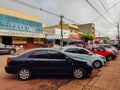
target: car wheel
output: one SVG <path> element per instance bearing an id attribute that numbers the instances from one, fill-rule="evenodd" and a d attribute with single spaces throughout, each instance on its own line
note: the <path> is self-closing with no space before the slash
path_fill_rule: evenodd
<path id="1" fill-rule="evenodd" d="M 16 52 L 14 50 L 10 50 L 10 54 L 12 55 Z"/>
<path id="2" fill-rule="evenodd" d="M 84 78 L 85 74 L 85 73 L 84 69 L 80 68 L 76 68 L 75 70 L 74 68 L 73 75 L 76 79 L 79 79 Z"/>
<path id="3" fill-rule="evenodd" d="M 26 68 L 22 68 L 18 70 L 17 74 L 17 78 L 21 79 L 22 80 L 26 80 L 30 79 L 31 75 L 31 73 L 30 69 Z"/>
<path id="4" fill-rule="evenodd" d="M 112 60 L 113 59 L 112 55 L 108 55 L 106 59 L 108 60 Z"/>
<path id="5" fill-rule="evenodd" d="M 93 63 L 93 67 L 96 68 L 101 68 L 102 67 L 102 63 L 100 61 L 96 61 Z"/>

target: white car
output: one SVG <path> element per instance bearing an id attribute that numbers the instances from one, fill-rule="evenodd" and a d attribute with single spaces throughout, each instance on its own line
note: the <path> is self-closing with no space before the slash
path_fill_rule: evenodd
<path id="1" fill-rule="evenodd" d="M 62 52 L 66 53 L 67 54 L 73 56 L 71 57 L 75 57 L 78 58 L 83 59 L 90 62 L 91 65 L 95 68 L 100 68 L 105 65 L 106 65 L 106 58 L 102 56 L 97 54 L 93 54 L 93 53 L 81 47 L 73 46 L 67 46 L 62 48 Z"/>

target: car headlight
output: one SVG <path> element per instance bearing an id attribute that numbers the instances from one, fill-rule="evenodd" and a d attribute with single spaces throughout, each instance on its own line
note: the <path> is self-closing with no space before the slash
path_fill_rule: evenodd
<path id="1" fill-rule="evenodd" d="M 115 55 L 116 53 L 116 51 L 112 50 L 114 53 Z"/>
<path id="2" fill-rule="evenodd" d="M 89 63 L 91 62 L 87 62 L 88 67 L 89 66 L 93 66 Z"/>

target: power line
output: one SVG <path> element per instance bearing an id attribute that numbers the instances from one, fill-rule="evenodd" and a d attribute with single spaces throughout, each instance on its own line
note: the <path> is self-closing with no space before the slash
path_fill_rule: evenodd
<path id="1" fill-rule="evenodd" d="M 108 12 L 113 8 L 120 3 L 120 1 L 119 1 L 112 6 L 106 11 L 103 13 L 101 14 L 103 15 L 107 13 L 105 12 Z M 100 18 L 101 16 L 102 15 L 99 16 L 93 20 L 90 22 L 92 22 Z"/>
<path id="2" fill-rule="evenodd" d="M 110 18 L 113 22 L 114 24 L 114 21 L 109 13 L 108 11 L 107 13 L 107 10 L 105 6 L 102 1 L 103 0 L 99 0 L 101 5 L 102 5 L 104 9 L 109 16 Z"/>
<path id="3" fill-rule="evenodd" d="M 94 30 L 100 34 L 102 34 L 104 36 L 109 36 L 107 35 L 106 35 L 97 30 Z"/>
<path id="4" fill-rule="evenodd" d="M 117 15 L 116 10 L 116 5 L 114 8 L 115 20 L 118 20 L 116 19 Z M 114 5 L 116 2 L 116 0 L 114 0 Z"/>
<path id="5" fill-rule="evenodd" d="M 61 15 L 57 14 L 44 9 L 31 5 L 21 1 L 17 0 L 11 0 L 21 4 L 31 7 L 35 9 L 38 9 L 49 14 L 54 16 L 61 17 L 61 16 Z M 62 15 L 63 17 L 65 19 L 73 23 L 79 24 L 73 20 L 70 19 L 64 16 L 65 15 Z"/>
<path id="6" fill-rule="evenodd" d="M 85 1 L 97 12 L 100 16 L 104 18 L 104 20 L 106 20 L 109 24 L 114 25 L 106 19 L 94 6 L 87 0 Z"/>
<path id="7" fill-rule="evenodd" d="M 107 10 L 109 9 L 109 5 L 107 4 L 109 4 L 108 1 L 109 0 L 103 0 L 103 1 L 105 5 Z M 113 17 L 114 22 L 116 23 L 115 15 L 116 13 L 109 12 Z M 115 1 L 113 5 L 116 3 Z"/>
<path id="8" fill-rule="evenodd" d="M 33 7 L 31 8 L 38 9 L 39 10 L 47 13 L 55 16 L 59 17 L 63 16 L 61 17 L 73 23 L 79 24 L 78 23 L 68 18 L 63 15 L 61 15 L 48 11 L 38 7 L 31 5 L 21 1 L 17 0 L 11 0 L 16 2 L 22 4 L 26 6 Z"/>

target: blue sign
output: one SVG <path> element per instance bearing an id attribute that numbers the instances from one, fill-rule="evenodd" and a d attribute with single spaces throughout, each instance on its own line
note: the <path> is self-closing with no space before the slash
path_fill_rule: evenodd
<path id="1" fill-rule="evenodd" d="M 31 27 L 24 25 L 12 24 L 11 23 L 7 25 L 9 26 L 7 28 L 10 30 L 16 30 L 29 32 L 38 32 L 37 27 Z"/>
<path id="2" fill-rule="evenodd" d="M 11 30 L 15 30 L 25 32 L 26 32 L 41 33 L 42 31 L 42 24 L 38 22 L 31 21 L 23 19 L 10 16 L 5 15 L 1 15 L 0 13 L 0 29 Z"/>

